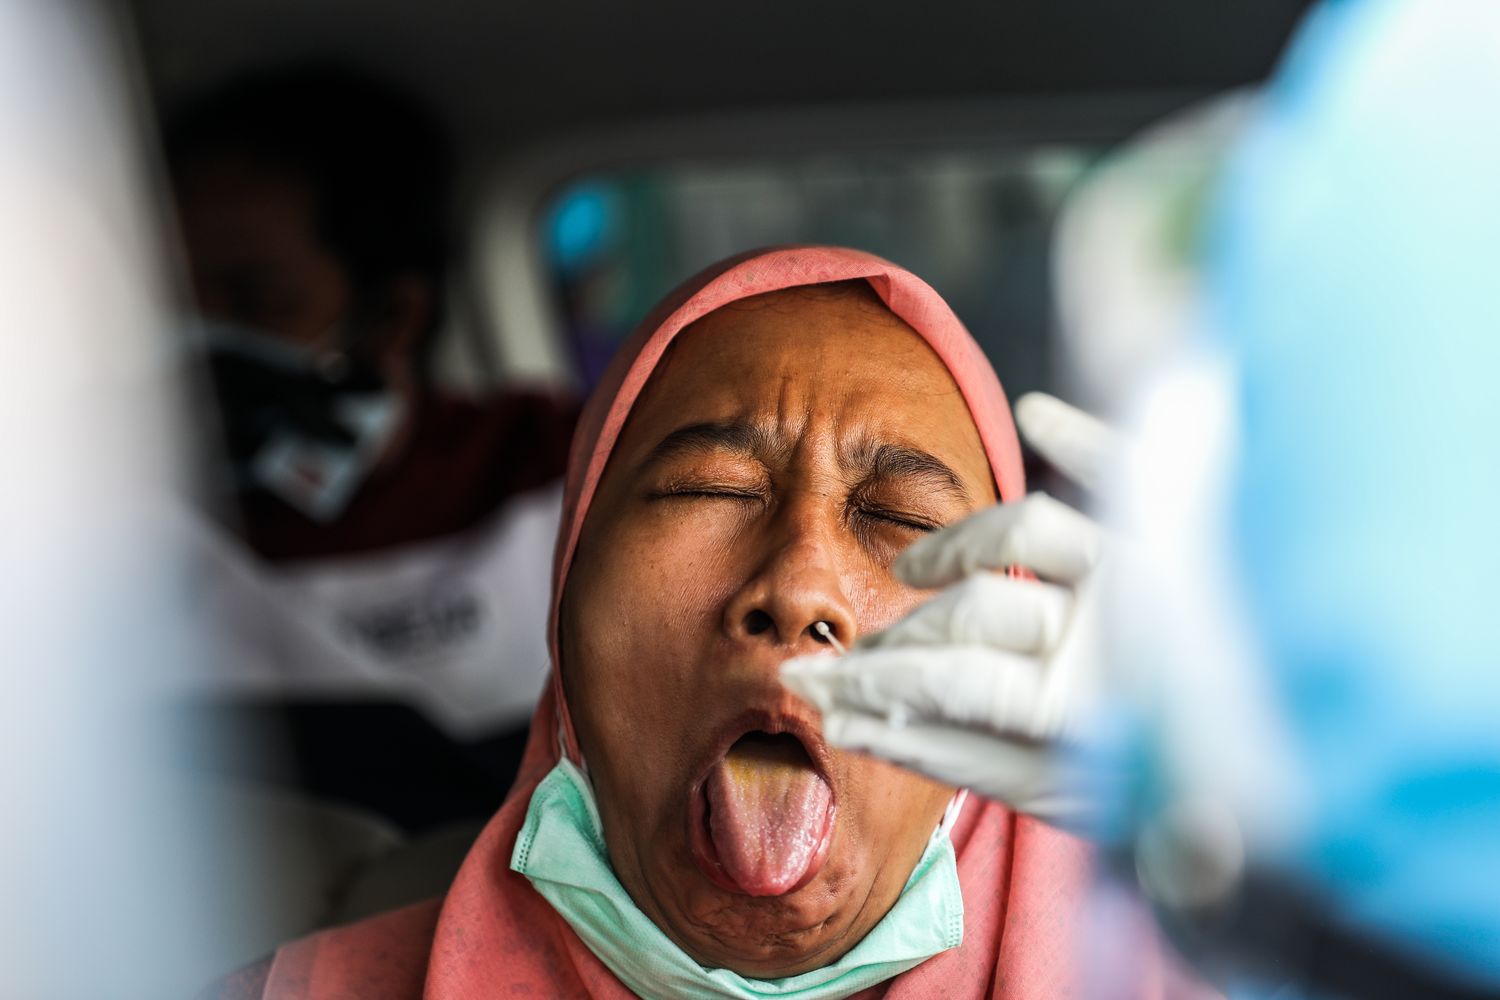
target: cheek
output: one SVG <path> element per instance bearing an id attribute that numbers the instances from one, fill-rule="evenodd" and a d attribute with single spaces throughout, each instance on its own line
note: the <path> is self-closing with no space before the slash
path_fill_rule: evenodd
<path id="1" fill-rule="evenodd" d="M 846 774 L 849 787 L 858 790 L 847 799 L 858 804 L 858 814 L 848 816 L 854 841 L 871 855 L 889 860 L 895 867 L 915 859 L 942 817 L 943 810 L 954 793 L 954 789 L 884 761 L 864 755 L 852 754 L 848 757 Z"/>
<path id="2" fill-rule="evenodd" d="M 935 591 L 918 589 L 907 586 L 895 578 L 887 563 L 870 567 L 853 585 L 848 595 L 856 613 L 860 635 L 875 632 L 896 622 L 920 604 L 934 596 Z"/>
<path id="3" fill-rule="evenodd" d="M 564 617 L 564 681 L 586 754 L 592 742 L 604 756 L 613 748 L 660 744 L 659 751 L 669 751 L 683 720 L 673 707 L 680 706 L 693 685 L 693 665 L 700 661 L 704 637 L 714 635 L 730 575 L 721 558 L 705 554 L 715 550 L 639 523 L 621 522 L 588 538 L 570 574 Z"/>
<path id="4" fill-rule="evenodd" d="M 724 546 L 707 544 L 690 529 L 663 530 L 639 522 L 624 524 L 608 533 L 587 570 L 587 583 L 580 588 L 581 628 L 593 645 L 584 659 L 612 658 L 628 651 L 638 654 L 678 650 L 701 634 L 705 618 L 714 617 L 716 608 L 727 598 L 733 577 Z"/>

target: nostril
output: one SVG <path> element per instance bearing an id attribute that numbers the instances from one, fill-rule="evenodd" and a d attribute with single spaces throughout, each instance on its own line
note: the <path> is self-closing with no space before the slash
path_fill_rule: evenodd
<path id="1" fill-rule="evenodd" d="M 764 611 L 756 609 L 751 611 L 745 616 L 744 625 L 746 632 L 750 635 L 760 635 L 773 628 L 774 622 L 770 615 Z"/>
<path id="2" fill-rule="evenodd" d="M 838 654 L 843 655 L 846 651 L 844 644 L 838 639 L 830 622 L 823 620 L 819 620 L 810 625 L 806 631 L 814 640 L 822 644 L 832 646 Z"/>

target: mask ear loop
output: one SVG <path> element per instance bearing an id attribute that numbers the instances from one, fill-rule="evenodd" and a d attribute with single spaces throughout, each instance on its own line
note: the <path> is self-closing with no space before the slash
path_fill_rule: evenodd
<path id="1" fill-rule="evenodd" d="M 570 760 L 562 707 L 560 703 L 555 708 L 554 716 L 557 732 L 557 741 L 560 760 Z M 575 765 L 586 778 L 591 778 L 587 764 L 580 749 L 577 761 Z"/>
<path id="2" fill-rule="evenodd" d="M 961 814 L 968 797 L 968 788 L 960 788 L 946 806 L 942 819 L 931 838 L 935 840 L 950 834 Z M 813 631 L 824 639 L 835 651 L 841 657 L 847 653 L 846 647 L 837 639 L 828 623 L 821 620 L 813 623 Z"/>
<path id="3" fill-rule="evenodd" d="M 936 839 L 950 835 L 961 814 L 968 797 L 969 790 L 961 787 L 945 808 L 943 817 L 933 836 Z"/>

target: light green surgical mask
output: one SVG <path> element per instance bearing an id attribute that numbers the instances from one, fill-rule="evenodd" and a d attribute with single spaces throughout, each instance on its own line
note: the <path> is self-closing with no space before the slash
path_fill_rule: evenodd
<path id="1" fill-rule="evenodd" d="M 564 758 L 535 790 L 511 859 L 511 868 L 528 878 L 599 959 L 630 989 L 642 997 L 701 998 L 797 998 L 803 1000 L 844 997 L 886 980 L 960 944 L 963 932 L 963 905 L 948 820 L 934 834 L 891 911 L 852 949 L 830 966 L 777 980 L 753 980 L 726 969 L 705 969 L 672 942 L 634 903 L 610 867 L 592 787 L 578 768 Z"/>

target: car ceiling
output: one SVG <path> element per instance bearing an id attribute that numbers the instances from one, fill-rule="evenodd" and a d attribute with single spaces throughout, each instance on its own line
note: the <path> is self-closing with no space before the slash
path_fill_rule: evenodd
<path id="1" fill-rule="evenodd" d="M 444 111 L 462 142 L 513 147 L 552 133 L 646 118 L 721 111 L 866 103 L 1164 91 L 1205 92 L 1257 81 L 1269 71 L 1307 0 L 989 0 L 985 2 L 886 0 L 767 0 L 747 5 L 705 4 L 700 0 L 497 2 L 488 0 L 134 0 L 131 6 L 149 85 L 165 106 L 229 75 L 284 61 L 326 57 L 379 71 L 418 92 Z"/>

